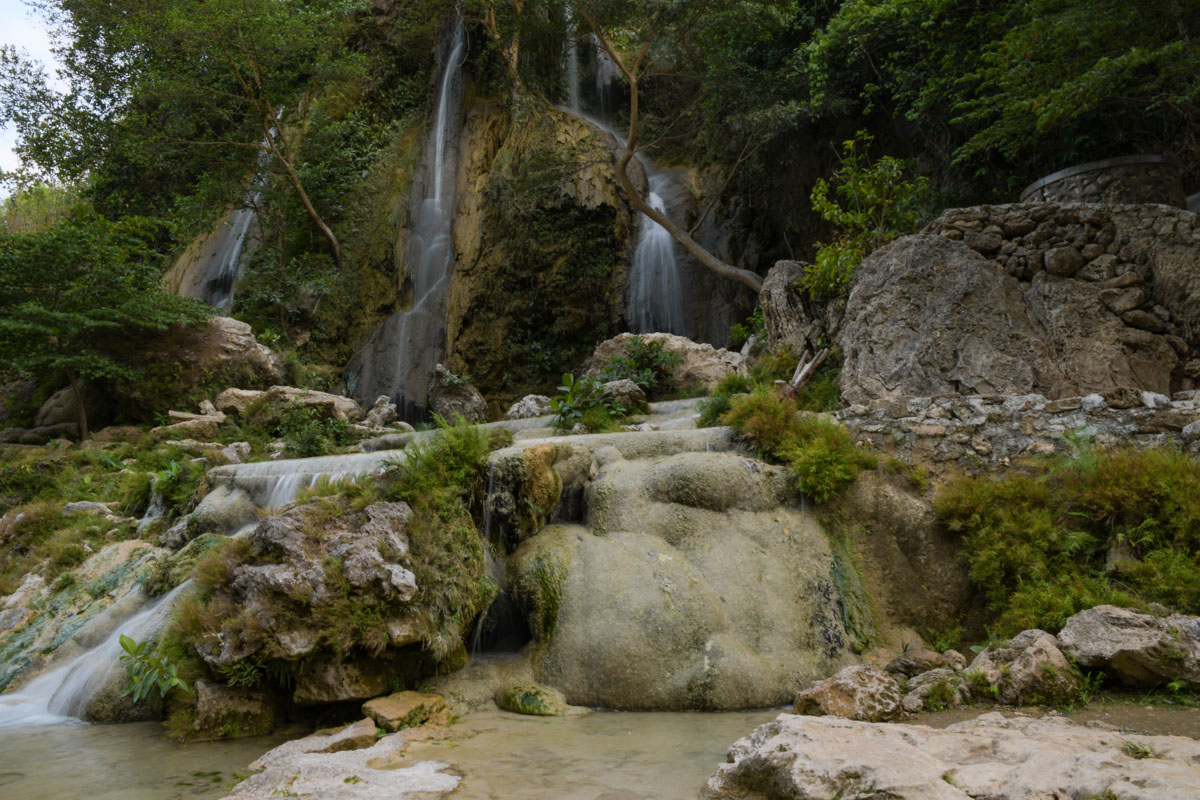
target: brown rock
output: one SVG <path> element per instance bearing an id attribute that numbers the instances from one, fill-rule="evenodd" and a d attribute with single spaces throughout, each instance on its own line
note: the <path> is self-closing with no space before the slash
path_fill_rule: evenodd
<path id="1" fill-rule="evenodd" d="M 1164 339 L 1135 332 L 1104 308 L 1095 285 L 1075 280 L 1058 280 L 1040 272 L 1027 284 L 997 270 L 993 264 L 963 245 L 935 236 L 905 236 L 871 254 L 860 266 L 837 339 L 845 356 L 840 381 L 845 402 L 866 404 L 872 399 L 943 395 L 951 391 L 966 394 L 1041 394 L 1048 398 L 1073 397 L 1124 386 L 1159 392 L 1167 391 L 1179 357 Z"/>
<path id="2" fill-rule="evenodd" d="M 1141 310 L 1130 310 L 1121 315 L 1122 320 L 1128 325 L 1139 329 L 1148 331 L 1152 333 L 1163 333 L 1166 329 L 1164 322 L 1157 316 L 1151 313 Z"/>
<path id="3" fill-rule="evenodd" d="M 249 406 L 267 395 L 265 391 L 230 388 L 221 392 L 215 399 L 215 406 L 221 413 L 243 415 Z"/>
<path id="4" fill-rule="evenodd" d="M 274 726 L 274 708 L 261 693 L 197 680 L 194 685 L 196 698 L 194 737 L 200 739 L 232 738 L 261 735 L 269 732 Z"/>
<path id="5" fill-rule="evenodd" d="M 1053 275 L 1063 277 L 1072 277 L 1085 265 L 1084 257 L 1072 246 L 1054 248 L 1047 252 L 1045 258 L 1045 265 L 1046 271 Z"/>
<path id="6" fill-rule="evenodd" d="M 641 334 L 642 341 L 650 343 L 657 342 L 662 344 L 663 352 L 678 354 L 682 361 L 672 369 L 672 379 L 677 386 L 699 386 L 709 390 L 730 374 L 743 371 L 746 367 L 746 357 L 724 349 L 715 349 L 709 344 L 697 343 L 684 337 L 663 333 Z M 613 356 L 623 353 L 633 334 L 624 333 L 598 344 L 587 364 L 588 375 L 595 376 L 601 372 Z"/>
<path id="7" fill-rule="evenodd" d="M 877 722 L 895 719 L 901 712 L 901 696 L 898 683 L 884 671 L 873 665 L 860 665 L 845 668 L 830 678 L 815 683 L 796 697 L 793 713 L 804 715 L 828 715 L 863 721 Z"/>
<path id="8" fill-rule="evenodd" d="M 929 648 L 920 646 L 910 648 L 887 664 L 885 669 L 888 673 L 908 678 L 929 670 L 945 667 L 949 665 L 949 661 L 941 654 Z"/>
<path id="9" fill-rule="evenodd" d="M 378 697 L 363 703 L 362 712 L 372 719 L 382 728 L 389 731 L 396 731 L 402 728 L 420 725 L 446 708 L 445 698 L 437 694 L 427 694 L 410 691 L 405 691 L 382 697 Z"/>
<path id="10" fill-rule="evenodd" d="M 767 347 L 773 351 L 783 347 L 791 347 L 795 353 L 801 353 L 806 349 L 814 349 L 825 328 L 822 318 L 823 312 L 797 288 L 797 281 L 804 276 L 806 265 L 800 261 L 777 261 L 765 277 L 759 297 L 768 338 Z"/>

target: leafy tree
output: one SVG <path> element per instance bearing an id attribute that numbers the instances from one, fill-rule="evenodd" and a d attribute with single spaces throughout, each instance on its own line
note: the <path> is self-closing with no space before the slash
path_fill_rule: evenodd
<path id="1" fill-rule="evenodd" d="M 119 346 L 141 333 L 201 321 L 211 312 L 197 301 L 169 295 L 160 288 L 162 259 L 156 248 L 156 240 L 162 233 L 160 225 L 144 218 L 128 217 L 113 223 L 82 208 L 75 215 L 38 234 L 0 234 L 0 371 L 44 377 L 51 374 L 64 374 L 78 399 L 80 436 L 89 435 L 81 381 L 99 379 L 134 379 L 139 373 L 138 366 Z"/>
<path id="2" fill-rule="evenodd" d="M 244 181 L 251 154 L 260 154 L 259 165 L 273 171 L 295 194 L 335 258 L 341 260 L 341 243 L 312 201 L 300 173 L 298 148 L 315 91 L 357 72 L 361 62 L 346 44 L 360 0 L 202 0 L 198 3 L 164 0 L 52 0 L 47 7 L 63 42 L 56 50 L 69 90 L 55 91 L 44 70 L 7 49 L 0 58 L 0 118 L 13 122 L 21 138 L 18 149 L 26 161 L 62 178 L 78 178 L 101 168 L 92 190 L 113 195 L 103 211 L 125 213 L 137 202 L 135 184 L 143 182 L 161 186 L 165 195 L 188 194 L 198 174 L 216 173 L 210 187 L 225 203 Z"/>
<path id="3" fill-rule="evenodd" d="M 816 299 L 832 299 L 843 295 L 849 290 L 853 273 L 863 258 L 895 237 L 916 231 L 929 200 L 928 179 L 924 177 L 907 178 L 911 163 L 887 155 L 872 161 L 867 150 L 874 138 L 863 129 L 854 138 L 843 143 L 844 153 L 840 168 L 834 173 L 832 185 L 824 179 L 818 179 L 811 195 L 813 207 L 823 219 L 834 224 L 839 232 L 833 243 L 820 244 L 814 261 L 801 280 L 803 287 Z"/>
<path id="4" fill-rule="evenodd" d="M 1172 152 L 1186 164 L 1196 161 L 1198 109 L 1200 102 L 1200 2 L 1196 0 L 1144 0 L 1135 13 L 1121 0 L 991 0 L 978 3 L 958 3 L 945 0 L 873 0 L 843 4 L 796 54 L 794 69 L 809 81 L 812 112 L 821 116 L 884 107 L 914 124 L 926 150 L 948 164 L 1011 183 L 1072 162 L 1140 150 Z"/>

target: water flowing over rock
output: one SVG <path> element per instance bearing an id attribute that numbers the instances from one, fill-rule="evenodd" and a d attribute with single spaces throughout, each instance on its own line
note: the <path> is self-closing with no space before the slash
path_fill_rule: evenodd
<path id="1" fill-rule="evenodd" d="M 77 656 L 36 677 L 14 693 L 0 695 L 0 727 L 19 727 L 50 724 L 76 719 L 104 722 L 124 722 L 156 718 L 157 710 L 148 703 L 135 701 L 124 693 L 127 680 L 124 668 L 119 659 L 121 654 L 120 637 L 127 636 L 137 641 L 156 640 L 165 627 L 175 599 L 186 589 L 186 584 L 152 603 L 146 605 L 143 591 L 136 585 L 103 612 L 89 615 L 88 624 L 74 629 L 75 650 L 83 650 Z"/>
<path id="2" fill-rule="evenodd" d="M 1126 387 L 1169 393 L 1172 373 L 1179 361 L 1175 350 L 1164 337 L 1128 326 L 1102 303 L 1096 284 L 1037 272 L 1027 284 L 1006 273 L 967 245 L 934 235 L 905 236 L 871 254 L 860 266 L 837 339 L 846 357 L 840 379 L 843 396 L 850 404 L 912 395 L 1038 393 L 1052 399 Z"/>
<path id="3" fill-rule="evenodd" d="M 299 459 L 286 459 L 217 467 L 209 471 L 208 478 L 214 488 L 222 486 L 243 491 L 258 509 L 274 509 L 281 508 L 294 501 L 300 490 L 313 487 L 323 479 L 334 481 L 380 473 L 393 461 L 403 457 L 403 453 L 383 451 Z"/>
<path id="4" fill-rule="evenodd" d="M 626 317 L 631 331 L 638 333 L 664 332 L 677 334 L 686 331 L 684 300 L 685 296 L 677 243 L 668 230 L 644 215 L 640 215 L 640 230 L 632 261 L 627 294 Z M 651 208 L 665 216 L 669 213 L 664 197 L 670 195 L 672 178 L 669 174 L 655 171 L 644 157 L 641 164 L 646 171 L 649 185 L 646 199 Z"/>
<path id="5" fill-rule="evenodd" d="M 716 800 L 761 800 L 786 797 L 813 800 L 858 797 L 884 797 L 902 800 L 1011 800 L 1117 797 L 1127 800 L 1173 800 L 1200 795 L 1200 741 L 1180 736 L 1145 736 L 1080 726 L 1059 718 L 1005 718 L 996 712 L 940 730 L 918 725 L 858 722 L 829 717 L 806 717 L 783 714 L 736 742 L 729 750 L 728 763 L 720 765 L 705 785 L 704 796 Z M 1138 758 L 1128 753 L 1131 745 L 1155 753 L 1155 758 Z"/>
<path id="6" fill-rule="evenodd" d="M 1108 605 L 1102 605 L 1081 612 L 1068 619 L 1058 638 L 1063 652 L 1072 657 L 1084 668 L 1103 669 L 1115 674 L 1122 682 L 1138 686 L 1154 686 L 1181 679 L 1192 689 L 1200 688 L 1200 617 L 1175 614 L 1160 618 Z"/>
<path id="7" fill-rule="evenodd" d="M 446 302 L 455 255 L 452 234 L 455 206 L 459 140 L 462 117 L 462 65 L 466 50 L 466 34 L 463 19 L 457 18 L 439 50 L 441 73 L 435 116 L 423 157 L 424 176 L 413 182 L 412 221 L 407 233 L 403 261 L 412 290 L 412 307 L 391 316 L 372 333 L 346 369 L 346 383 L 351 393 L 365 403 L 384 393 L 395 400 L 405 420 L 418 418 L 427 405 L 429 387 L 439 355 L 446 343 Z"/>

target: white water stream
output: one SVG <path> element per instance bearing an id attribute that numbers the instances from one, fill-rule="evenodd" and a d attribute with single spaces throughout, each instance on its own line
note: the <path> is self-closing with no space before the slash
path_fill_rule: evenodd
<path id="1" fill-rule="evenodd" d="M 460 16 L 441 51 L 442 72 L 434 121 L 426 145 L 423 162 L 426 178 L 415 182 L 404 259 L 414 294 L 411 309 L 393 314 L 374 332 L 347 368 L 347 382 L 353 394 L 366 403 L 385 393 L 397 403 L 401 419 L 419 419 L 427 401 L 428 388 L 445 341 L 446 300 L 454 258 L 452 227 L 455 209 L 458 144 L 462 106 L 462 67 L 467 47 L 464 23 Z"/>
<path id="2" fill-rule="evenodd" d="M 106 685 L 115 673 L 122 671 L 120 638 L 123 634 L 139 642 L 158 636 L 163 629 L 175 599 L 191 582 L 185 583 L 148 605 L 121 624 L 99 645 L 81 654 L 67 663 L 35 678 L 15 693 L 0 695 L 0 729 L 81 721 L 91 697 Z"/>
<path id="3" fill-rule="evenodd" d="M 403 451 L 384 451 L 309 458 L 259 462 L 218 467 L 209 471 L 209 480 L 215 485 L 225 485 L 245 491 L 258 509 L 279 508 L 295 500 L 300 490 L 313 487 L 322 479 L 334 481 L 382 473 L 391 462 L 404 457 Z"/>
<path id="4" fill-rule="evenodd" d="M 632 333 L 663 332 L 685 334 L 686 319 L 678 244 L 667 230 L 643 214 L 639 214 L 639 233 L 626 289 L 626 320 Z M 601 117 L 590 116 L 581 108 L 582 82 L 580 67 L 580 44 L 575 38 L 568 5 L 566 55 L 569 113 L 599 128 L 621 145 L 625 138 L 607 122 L 611 111 L 609 107 L 619 70 L 593 36 L 587 40 L 594 51 L 594 82 Z M 650 160 L 640 151 L 634 153 L 645 172 L 649 186 L 647 201 L 652 208 L 670 218 L 673 214 L 670 205 L 680 193 L 673 174 L 657 170 Z"/>

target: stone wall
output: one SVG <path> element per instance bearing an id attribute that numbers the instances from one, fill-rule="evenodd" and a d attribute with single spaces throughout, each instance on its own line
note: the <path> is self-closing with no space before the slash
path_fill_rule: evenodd
<path id="1" fill-rule="evenodd" d="M 1101 301 L 1128 326 L 1164 335 L 1183 359 L 1200 345 L 1200 216 L 1172 207 L 1150 204 L 1102 206 L 1084 204 L 1027 203 L 950 209 L 928 225 L 924 232 L 959 240 L 1022 281 L 1031 281 L 1038 272 L 1089 282 L 1101 289 Z M 1188 378 L 1200 379 L 1200 361 L 1184 365 Z"/>
<path id="2" fill-rule="evenodd" d="M 1162 446 L 1176 443 L 1192 454 L 1200 456 L 1200 391 L 1177 392 L 1173 398 L 1150 392 L 1119 390 L 1112 392 L 1050 401 L 1040 395 L 953 395 L 872 401 L 869 405 L 851 405 L 835 414 L 858 441 L 884 456 L 936 466 L 952 466 L 976 473 L 1008 468 L 1018 458 L 1042 455 L 1069 455 L 1072 448 L 1064 436 L 1079 433 L 1091 437 L 1096 444 L 1108 447 L 1131 444 L 1141 447 Z"/>
<path id="3" fill-rule="evenodd" d="M 1059 171 L 1037 181 L 1025 189 L 1021 195 L 1021 202 L 1163 203 L 1185 209 L 1186 205 L 1179 166 L 1163 156 L 1130 156 L 1091 162 Z"/>

